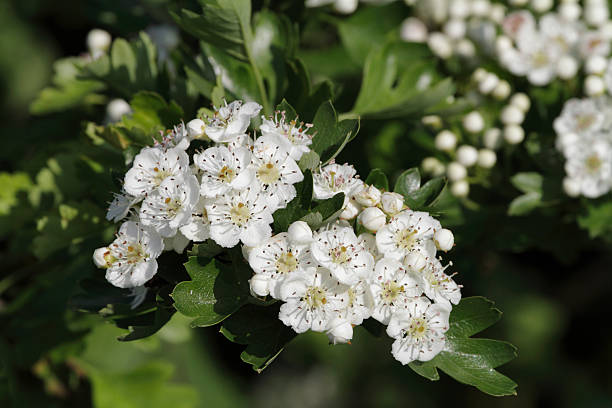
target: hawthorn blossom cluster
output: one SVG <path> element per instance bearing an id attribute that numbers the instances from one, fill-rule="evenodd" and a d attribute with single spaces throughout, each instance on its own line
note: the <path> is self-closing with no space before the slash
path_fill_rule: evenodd
<path id="1" fill-rule="evenodd" d="M 239 245 L 254 273 L 249 282 L 252 294 L 259 297 L 269 296 L 283 302 L 278 318 L 299 333 L 309 330 L 327 333 L 332 343 L 346 343 L 352 339 L 354 326 L 371 317 L 386 325 L 388 334 L 395 339 L 391 353 L 402 363 L 430 360 L 444 348 L 451 307 L 461 299 L 460 289 L 436 255 L 437 250 L 449 251 L 454 243 L 453 234 L 427 213 L 408 210 L 400 194 L 382 191 L 361 181 L 352 165 L 321 164 L 312 174 L 314 200 L 324 200 L 343 192 L 345 198 L 339 217 L 313 231 L 305 221 L 292 222 L 287 231 L 272 235 L 273 212 L 284 207 L 296 196 L 295 184 L 303 180 L 304 176 L 297 163 L 312 143 L 311 125 L 287 119 L 282 111 L 271 117 L 261 117 L 260 136 L 253 139 L 247 132 L 253 118 L 260 114 L 261 105 L 236 101 L 218 108 L 211 116 L 178 125 L 153 146 L 142 149 L 125 175 L 122 193 L 116 195 L 109 208 L 107 219 L 122 223 L 114 241 L 94 252 L 93 259 L 97 266 L 106 270 L 106 279 L 113 285 L 123 288 L 142 288 L 158 271 L 157 259 L 166 249 L 182 253 L 189 243 L 212 240 L 222 247 L 231 248 Z M 189 156 L 190 143 L 195 139 L 206 142 L 208 147 Z"/>
<path id="2" fill-rule="evenodd" d="M 248 261 L 255 274 L 250 281 L 252 293 L 257 296 L 270 296 L 283 302 L 279 316 L 280 320 L 298 333 L 308 331 L 325 332 L 333 344 L 350 342 L 353 336 L 353 327 L 361 324 L 365 319 L 372 318 L 387 326 L 387 334 L 395 340 L 392 347 L 392 355 L 404 365 L 414 360 L 429 361 L 444 348 L 452 305 L 459 303 L 461 296 L 460 287 L 445 271 L 449 265 L 444 266 L 436 256 L 438 250 L 449 251 L 455 242 L 452 232 L 442 228 L 438 221 L 425 212 L 412 211 L 405 206 L 403 196 L 393 192 L 384 192 L 361 181 L 351 165 L 329 164 L 314 174 L 314 197 L 318 199 L 328 198 L 339 192 L 345 193 L 345 205 L 339 219 L 314 231 L 303 221 L 296 221 L 284 232 L 276 235 L 254 247 L 246 249 Z"/>
<path id="3" fill-rule="evenodd" d="M 612 100 L 608 97 L 603 96 L 598 98 L 571 99 L 566 102 L 560 116 L 554 120 L 554 128 L 557 135 L 556 146 L 566 159 L 565 165 L 566 177 L 563 182 L 563 186 L 567 195 L 574 197 L 581 195 L 590 198 L 596 198 L 609 192 L 612 188 L 612 124 L 607 113 L 612 107 Z"/>

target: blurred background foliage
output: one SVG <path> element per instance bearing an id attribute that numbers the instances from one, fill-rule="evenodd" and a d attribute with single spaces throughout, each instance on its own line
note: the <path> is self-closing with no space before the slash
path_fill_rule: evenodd
<path id="1" fill-rule="evenodd" d="M 379 341 L 360 327 L 351 345 L 329 347 L 326 335 L 311 333 L 297 337 L 269 369 L 258 375 L 238 359 L 242 346 L 227 342 L 215 329 L 189 329 L 187 319 L 177 314 L 155 336 L 131 342 L 115 341 L 126 332 L 96 316 L 81 314 L 67 307 L 81 279 L 100 275 L 91 262 L 92 250 L 111 239 L 115 227 L 104 220 L 105 206 L 118 188 L 117 177 L 124 169 L 124 157 L 93 138 L 85 122 L 103 122 L 106 103 L 113 97 L 131 98 L 142 84 L 124 90 L 98 84 L 67 84 L 83 98 L 70 109 L 51 112 L 32 104 L 43 88 L 72 75 L 56 59 L 83 54 L 87 32 L 96 26 L 107 30 L 114 36 L 133 40 L 152 24 L 173 23 L 167 9 L 196 8 L 194 2 L 157 0 L 68 0 L 57 2 L 38 0 L 7 0 L 0 3 L 0 130 L 4 144 L 0 156 L 0 407 L 209 407 L 440 406 L 559 407 L 611 407 L 612 326 L 605 315 L 612 290 L 610 235 L 612 228 L 607 222 L 605 204 L 592 202 L 595 212 L 583 214 L 575 203 L 545 206 L 523 217 L 507 217 L 507 204 L 520 192 L 508 181 L 517 170 L 561 170 L 560 163 L 543 162 L 529 152 L 504 158 L 495 188 L 475 190 L 471 198 L 480 205 L 464 206 L 446 194 L 436 208 L 444 225 L 454 230 L 457 244 L 452 254 L 466 296 L 483 294 L 497 302 L 505 317 L 485 335 L 508 340 L 519 347 L 519 357 L 501 369 L 519 384 L 518 396 L 495 399 L 442 375 L 440 382 L 430 382 L 397 363 L 389 353 L 391 340 Z M 355 164 L 362 176 L 377 167 L 394 177 L 432 153 L 433 135 L 419 123 L 418 110 L 396 115 L 368 111 L 367 104 L 355 105 L 369 51 L 392 35 L 409 10 L 399 2 L 382 8 L 365 8 L 347 19 L 324 10 L 305 10 L 299 1 L 254 1 L 254 10 L 266 6 L 286 14 L 299 25 L 300 43 L 297 53 L 308 69 L 313 83 L 332 90 L 337 111 L 364 113 L 359 136 L 338 158 Z M 186 119 L 210 102 L 187 85 L 158 89 L 161 94 L 182 106 Z M 520 149 L 539 148 L 547 134 L 552 136 L 551 123 L 537 123 L 537 116 L 527 127 L 541 133 Z M 180 63 L 182 53 L 200 52 L 197 40 L 182 33 L 184 44 L 172 56 Z M 553 119 L 559 111 L 553 90 L 545 90 L 554 97 L 538 108 Z M 576 221 L 598 228 L 602 238 L 592 240 Z M 190 72 L 179 64 L 179 73 Z"/>

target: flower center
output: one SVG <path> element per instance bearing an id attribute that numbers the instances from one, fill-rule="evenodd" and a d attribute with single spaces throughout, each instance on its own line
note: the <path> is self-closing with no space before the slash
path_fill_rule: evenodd
<path id="1" fill-rule="evenodd" d="M 179 212 L 182 207 L 182 202 L 179 200 L 168 197 L 163 201 L 166 205 L 166 211 L 171 215 L 175 215 Z"/>
<path id="2" fill-rule="evenodd" d="M 280 177 L 280 173 L 276 166 L 272 163 L 268 163 L 261 166 L 260 167 L 257 172 L 258 178 L 265 184 L 269 185 L 275 183 Z"/>
<path id="3" fill-rule="evenodd" d="M 592 155 L 586 159 L 586 166 L 589 172 L 597 172 L 600 168 L 602 164 L 602 162 L 600 158 L 596 155 Z"/>
<path id="4" fill-rule="evenodd" d="M 586 114 L 588 115 L 583 115 L 578 118 L 577 123 L 577 130 L 582 131 L 586 130 L 592 126 L 592 125 L 595 121 L 595 119 L 594 115 L 592 115 Z"/>
<path id="5" fill-rule="evenodd" d="M 128 264 L 135 264 L 145 260 L 146 256 L 142 247 L 139 243 L 133 243 L 127 246 L 127 251 L 123 255 L 123 257 Z"/>
<path id="6" fill-rule="evenodd" d="M 276 264 L 276 270 L 282 274 L 286 274 L 296 270 L 298 265 L 297 258 L 290 252 L 285 252 L 277 259 Z"/>
<path id="7" fill-rule="evenodd" d="M 420 317 L 416 317 L 412 319 L 409 327 L 404 331 L 404 337 L 408 336 L 418 341 L 422 339 L 426 335 L 428 327 L 427 322 L 424 318 Z"/>
<path id="8" fill-rule="evenodd" d="M 547 54 L 543 52 L 536 52 L 533 57 L 533 63 L 535 67 L 540 68 L 545 66 L 549 64 L 550 60 Z"/>
<path id="9" fill-rule="evenodd" d="M 153 181 L 156 185 L 160 185 L 164 179 L 165 180 L 168 177 L 172 175 L 173 174 L 165 169 L 159 169 L 158 167 L 154 167 L 153 170 Z"/>
<path id="10" fill-rule="evenodd" d="M 384 303 L 389 304 L 393 303 L 400 293 L 404 293 L 405 289 L 404 289 L 403 285 L 398 285 L 396 281 L 388 281 L 383 284 L 383 290 L 381 294 L 381 297 Z"/>
<path id="11" fill-rule="evenodd" d="M 416 236 L 418 230 L 410 229 L 405 229 L 398 232 L 395 237 L 396 245 L 400 248 L 405 250 L 409 250 L 413 248 L 417 244 L 419 240 Z"/>
<path id="12" fill-rule="evenodd" d="M 251 216 L 249 209 L 244 203 L 239 203 L 230 209 L 230 218 L 233 223 L 239 226 L 245 225 L 249 220 Z"/>
<path id="13" fill-rule="evenodd" d="M 309 287 L 307 290 L 303 299 L 311 309 L 320 308 L 327 303 L 326 295 L 325 291 L 318 287 Z"/>
<path id="14" fill-rule="evenodd" d="M 218 178 L 223 182 L 228 183 L 232 182 L 236 175 L 235 171 L 227 166 L 225 166 L 219 171 L 218 176 Z"/>
<path id="15" fill-rule="evenodd" d="M 337 264 L 342 264 L 347 263 L 350 259 L 350 255 L 348 251 L 346 246 L 341 246 L 330 250 L 330 257 L 332 258 L 332 262 L 336 263 Z"/>

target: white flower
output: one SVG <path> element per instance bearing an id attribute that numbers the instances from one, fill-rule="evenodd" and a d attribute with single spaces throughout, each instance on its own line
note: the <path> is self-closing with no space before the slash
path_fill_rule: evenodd
<path id="1" fill-rule="evenodd" d="M 152 227 L 163 237 L 170 237 L 177 233 L 178 228 L 189 223 L 194 209 L 198 202 L 199 198 L 199 185 L 196 177 L 192 175 L 184 175 L 186 176 L 169 177 L 162 182 L 158 189 L 149 194 L 143 202 L 140 211 L 140 219 L 143 225 Z"/>
<path id="2" fill-rule="evenodd" d="M 163 247 L 162 238 L 152 229 L 142 226 L 135 222 L 129 221 L 122 224 L 115 240 L 108 247 L 108 252 L 103 255 L 108 267 L 106 273 L 106 279 L 116 287 L 127 288 L 141 286 L 153 277 L 157 270 L 157 263 L 156 258 L 162 253 Z"/>
<path id="3" fill-rule="evenodd" d="M 360 213 L 358 217 L 358 221 L 367 229 L 374 232 L 386 225 L 386 215 L 382 210 L 377 207 L 367 207 Z"/>
<path id="4" fill-rule="evenodd" d="M 206 197 L 213 197 L 229 193 L 232 189 L 237 190 L 242 190 L 252 183 L 254 176 L 254 172 L 249 167 L 251 160 L 251 153 L 248 148 L 240 147 L 230 150 L 225 146 L 209 147 L 201 153 L 194 155 L 194 162 L 197 167 L 202 170 L 201 185 L 200 194 Z"/>
<path id="5" fill-rule="evenodd" d="M 394 215 L 398 213 L 403 209 L 404 205 L 404 198 L 401 194 L 393 192 L 383 192 L 381 199 L 381 205 L 384 212 L 389 215 Z"/>
<path id="6" fill-rule="evenodd" d="M 415 251 L 422 252 L 424 256 L 429 257 L 435 256 L 436 248 L 433 238 L 435 231 L 442 228 L 439 222 L 433 218 L 426 212 L 417 212 L 410 210 L 405 210 L 393 217 L 387 225 L 379 230 L 376 235 L 377 246 L 379 251 L 385 256 L 396 260 L 400 260 L 410 252 Z"/>
<path id="7" fill-rule="evenodd" d="M 508 14 L 502 24 L 504 33 L 509 37 L 514 40 L 534 32 L 536 28 L 535 20 L 532 14 L 526 10 L 521 10 Z"/>
<path id="8" fill-rule="evenodd" d="M 342 319 L 343 311 L 348 301 L 347 287 L 334 279 L 330 272 L 322 268 L 316 269 L 312 268 L 301 273 L 294 274 L 282 284 L 280 291 L 282 300 L 286 302 L 280 307 L 279 318 L 284 324 L 293 328 L 298 334 L 310 330 L 321 332 L 326 330 L 330 327 L 330 323 L 336 319 Z"/>
<path id="9" fill-rule="evenodd" d="M 271 229 L 270 225 L 273 221 L 271 211 L 265 196 L 261 195 L 258 188 L 248 187 L 244 190 L 220 196 L 214 203 L 206 206 L 209 221 L 211 225 L 210 230 L 211 238 L 218 244 L 224 247 L 230 248 L 241 242 L 248 246 L 255 246 L 271 236 Z"/>
<path id="10" fill-rule="evenodd" d="M 304 153 L 310 151 L 309 147 L 312 143 L 312 135 L 307 134 L 308 130 L 312 127 L 312 124 L 306 124 L 299 122 L 295 119 L 288 122 L 287 123 L 285 113 L 283 110 L 278 117 L 279 112 L 276 112 L 274 117 L 267 119 L 262 116 L 262 123 L 259 128 L 263 136 L 273 136 L 277 138 L 277 143 L 281 145 L 289 154 L 292 159 L 298 161 Z"/>
<path id="11" fill-rule="evenodd" d="M 349 199 L 357 190 L 361 186 L 362 182 L 356 175 L 356 171 L 352 165 L 346 164 L 342 165 L 334 164 L 330 164 L 313 174 L 314 185 L 313 186 L 314 198 L 319 199 L 328 199 L 340 192 L 345 193 L 345 205 Z"/>
<path id="12" fill-rule="evenodd" d="M 96 267 L 101 268 L 106 268 L 110 266 L 107 259 L 107 254 L 110 254 L 108 247 L 102 247 L 95 250 L 92 258 Z"/>
<path id="13" fill-rule="evenodd" d="M 445 346 L 445 333 L 449 327 L 449 311 L 440 305 L 432 304 L 425 298 L 421 297 L 411 302 L 404 312 L 394 315 L 391 319 L 387 328 L 387 334 L 395 340 L 392 346 L 392 355 L 404 365 L 416 360 L 421 361 L 428 361 L 434 358 Z"/>
<path id="14" fill-rule="evenodd" d="M 285 280 L 294 274 L 312 268 L 317 268 L 312 258 L 308 247 L 292 245 L 289 242 L 287 233 L 281 233 L 270 238 L 251 249 L 248 260 L 251 267 L 256 275 L 266 275 L 268 284 L 265 291 L 277 299 L 280 299 L 280 287 Z M 263 291 L 258 293 L 256 288 L 252 288 L 254 292 L 263 295 Z"/>
<path id="15" fill-rule="evenodd" d="M 131 194 L 124 193 L 120 194 L 114 194 L 113 202 L 111 202 L 107 211 L 106 218 L 109 221 L 117 222 L 125 218 L 134 204 L 138 203 L 142 199 L 129 195 Z"/>
<path id="16" fill-rule="evenodd" d="M 244 135 L 249 125 L 252 118 L 256 117 L 261 109 L 260 105 L 254 102 L 248 102 L 244 104 L 237 100 L 223 106 L 216 110 L 213 117 L 208 119 L 208 123 L 205 128 L 206 135 L 212 140 L 218 143 L 224 143 L 231 142 Z"/>
<path id="17" fill-rule="evenodd" d="M 379 189 L 372 185 L 368 185 L 364 183 L 357 190 L 354 194 L 354 198 L 360 205 L 365 206 L 371 207 L 375 206 L 379 204 L 382 196 L 382 192 Z"/>
<path id="18" fill-rule="evenodd" d="M 457 305 L 461 298 L 460 286 L 457 285 L 452 278 L 444 273 L 445 269 L 452 264 L 443 267 L 438 259 L 434 258 L 426 263 L 425 267 L 417 271 L 412 271 L 425 295 L 435 302 L 444 306 L 449 310 L 452 308 L 451 303 Z"/>
<path id="19" fill-rule="evenodd" d="M 330 272 L 336 279 L 342 283 L 350 285 L 357 283 L 362 278 L 367 278 L 370 274 L 374 265 L 374 260 L 372 255 L 361 246 L 352 228 L 335 224 L 327 229 L 320 230 L 315 234 L 313 243 L 310 246 L 313 257 L 320 265 L 330 270 Z"/>
<path id="20" fill-rule="evenodd" d="M 372 255 L 375 261 L 376 261 L 382 258 L 382 254 L 380 254 L 376 245 L 376 238 L 374 234 L 363 232 L 358 237 L 359 244 Z"/>
<path id="21" fill-rule="evenodd" d="M 351 197 L 348 201 L 348 203 L 345 199 L 345 205 L 342 211 L 338 217 L 342 220 L 351 220 L 355 218 L 359 214 L 362 209 L 361 205 L 353 198 Z"/>
<path id="22" fill-rule="evenodd" d="M 372 317 L 380 322 L 387 325 L 393 315 L 408 307 L 408 306 L 415 297 L 421 295 L 422 291 L 418 286 L 417 282 L 405 268 L 397 261 L 385 258 L 376 263 L 374 275 L 370 281 L 369 287 L 374 305 L 372 311 Z"/>
<path id="23" fill-rule="evenodd" d="M 587 58 L 593 55 L 601 55 L 606 57 L 609 55 L 611 47 L 609 39 L 607 39 L 603 33 L 596 31 L 589 31 L 581 35 L 580 42 L 580 51 L 583 58 Z"/>
<path id="24" fill-rule="evenodd" d="M 284 208 L 288 202 L 295 198 L 296 194 L 294 184 L 302 181 L 304 177 L 295 160 L 290 157 L 288 152 L 275 142 L 276 138 L 272 136 L 262 136 L 256 140 L 254 145 L 252 159 L 250 167 L 261 187 L 261 192 L 268 195 L 272 210 L 279 208 Z"/>
<path id="25" fill-rule="evenodd" d="M 135 157 L 132 167 L 125 175 L 124 188 L 127 193 L 141 198 L 152 192 L 168 177 L 176 177 L 180 176 L 189 169 L 189 159 L 187 155 L 183 150 L 175 148 L 166 149 L 160 146 L 156 147 L 143 148 L 139 154 Z"/>
<path id="26" fill-rule="evenodd" d="M 198 202 L 194 208 L 189 222 L 179 228 L 180 232 L 191 241 L 198 242 L 202 242 L 210 238 L 210 222 L 207 215 L 206 206 L 214 202 L 212 199 L 208 199 L 200 196 Z"/>
<path id="27" fill-rule="evenodd" d="M 565 102 L 563 109 L 559 117 L 554 120 L 553 125 L 557 134 L 565 134 L 569 133 L 582 134 L 591 134 L 600 130 L 604 120 L 602 112 L 597 107 L 595 103 L 592 99 L 578 99 L 574 98 Z"/>
<path id="28" fill-rule="evenodd" d="M 183 150 L 187 150 L 189 146 L 191 141 L 191 137 L 183 122 L 173 128 L 164 138 L 164 144 L 167 146 L 173 146 L 178 149 Z"/>
<path id="29" fill-rule="evenodd" d="M 567 160 L 565 164 L 565 169 L 568 177 L 578 183 L 580 183 L 580 190 L 582 195 L 589 198 L 595 198 L 607 193 L 612 187 L 612 145 L 601 137 L 588 140 L 578 145 L 571 149 L 566 149 Z"/>

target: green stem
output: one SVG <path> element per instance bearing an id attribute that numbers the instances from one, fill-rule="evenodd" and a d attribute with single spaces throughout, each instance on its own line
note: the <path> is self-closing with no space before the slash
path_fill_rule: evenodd
<path id="1" fill-rule="evenodd" d="M 338 121 L 342 121 L 348 119 L 359 119 L 360 117 L 360 115 L 356 113 L 350 112 L 345 112 L 347 113 L 342 113 L 338 115 Z"/>
<path id="2" fill-rule="evenodd" d="M 253 57 L 251 50 L 251 44 L 253 39 L 251 33 L 247 31 L 243 25 L 241 25 L 242 33 L 245 40 L 245 49 L 249 62 L 252 67 L 255 78 L 259 91 L 264 112 L 265 115 L 270 115 L 273 113 L 271 109 L 262 75 L 257 66 Z"/>

